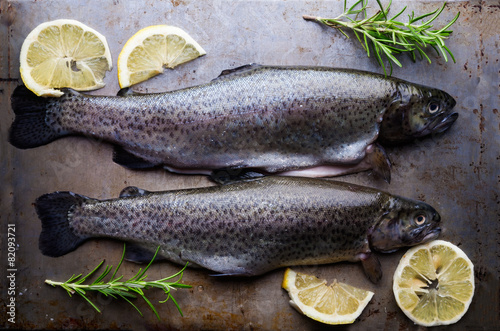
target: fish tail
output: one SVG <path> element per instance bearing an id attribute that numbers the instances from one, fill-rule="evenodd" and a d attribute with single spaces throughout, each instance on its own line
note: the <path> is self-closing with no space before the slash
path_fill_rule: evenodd
<path id="1" fill-rule="evenodd" d="M 73 232 L 70 223 L 73 207 L 80 204 L 89 199 L 89 198 L 70 192 L 56 192 L 43 195 L 38 198 L 35 203 L 36 211 L 42 223 L 42 230 L 39 239 L 39 248 L 44 255 L 55 257 L 64 255 L 74 250 L 89 237 L 83 237 Z"/>
<path id="2" fill-rule="evenodd" d="M 10 129 L 9 138 L 9 142 L 14 146 L 21 149 L 33 148 L 47 144 L 56 139 L 66 134 L 58 131 L 49 125 L 46 120 L 46 113 L 54 104 L 54 98 L 50 98 L 38 97 L 22 84 L 15 89 L 11 97 L 11 102 L 12 108 L 16 116 L 14 121 Z"/>

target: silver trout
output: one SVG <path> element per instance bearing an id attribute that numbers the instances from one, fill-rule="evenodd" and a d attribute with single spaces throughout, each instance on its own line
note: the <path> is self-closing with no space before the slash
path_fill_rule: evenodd
<path id="1" fill-rule="evenodd" d="M 88 95 L 67 89 L 61 98 L 38 98 L 24 87 L 17 88 L 12 95 L 12 107 L 16 115 L 10 131 L 10 143 L 19 148 L 29 148 L 46 144 L 64 135 L 83 135 L 110 142 L 118 146 L 114 154 L 114 161 L 129 168 L 145 168 L 161 166 L 173 172 L 206 174 L 237 173 L 242 169 L 250 169 L 258 173 L 308 176 L 313 177 L 332 176 L 371 169 L 390 181 L 390 163 L 378 142 L 396 144 L 447 130 L 459 116 L 452 112 L 456 100 L 443 91 L 376 74 L 354 70 L 322 67 L 279 67 L 254 64 L 223 72 L 220 77 L 206 84 L 170 92 L 154 94 L 140 94 L 121 91 L 117 97 Z"/>
<path id="2" fill-rule="evenodd" d="M 374 189 L 341 182 L 313 178 L 269 176 L 219 186 L 158 192 L 150 192 L 133 187 L 125 188 L 118 199 L 98 200 L 69 192 L 57 192 L 40 196 L 35 203 L 37 213 L 42 222 L 42 230 L 39 240 L 39 248 L 44 255 L 55 257 L 71 252 L 87 239 L 103 237 L 127 241 L 126 259 L 139 262 L 149 261 L 158 245 L 160 257 L 176 263 L 199 266 L 224 275 L 237 275 L 248 276 L 259 275 L 284 266 L 332 263 L 342 261 L 361 261 L 366 273 L 372 281 L 377 282 L 382 276 L 381 267 L 373 251 L 390 252 L 404 246 L 416 245 L 439 237 L 440 215 L 428 204 L 385 193 Z"/>

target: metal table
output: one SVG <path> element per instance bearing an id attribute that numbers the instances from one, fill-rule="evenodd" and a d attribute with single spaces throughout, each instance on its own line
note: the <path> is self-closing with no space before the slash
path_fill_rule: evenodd
<path id="1" fill-rule="evenodd" d="M 398 308 L 392 293 L 392 275 L 404 251 L 380 256 L 385 278 L 377 285 L 370 284 L 359 264 L 344 263 L 296 268 L 329 280 L 335 279 L 375 291 L 375 295 L 356 323 L 343 327 L 328 327 L 302 316 L 289 306 L 287 293 L 281 289 L 282 269 L 254 278 L 212 278 L 209 271 L 188 269 L 182 281 L 194 287 L 173 293 L 184 313 L 182 318 L 172 303 L 155 304 L 162 318 L 159 322 L 143 301 L 135 301 L 145 316 L 140 316 L 126 303 L 95 295 L 91 297 L 102 310 L 100 315 L 79 297 L 69 298 L 64 291 L 44 284 L 44 279 L 65 280 L 75 273 L 88 272 L 104 258 L 108 264 L 116 265 L 121 255 L 122 243 L 106 240 L 92 240 L 68 255 L 57 258 L 44 257 L 36 247 L 41 226 L 33 207 L 34 200 L 42 194 L 59 190 L 68 190 L 96 198 L 115 198 L 123 187 L 132 185 L 151 190 L 162 190 L 213 185 L 206 177 L 177 175 L 162 171 L 130 171 L 112 162 L 112 145 L 80 137 L 65 138 L 36 149 L 18 150 L 7 142 L 8 130 L 14 118 L 9 96 L 20 81 L 18 58 L 23 40 L 32 29 L 42 22 L 62 18 L 75 18 L 106 35 L 115 64 L 123 44 L 139 29 L 154 24 L 168 24 L 182 27 L 206 49 L 207 55 L 136 86 L 140 92 L 160 92 L 207 82 L 223 70 L 252 62 L 279 65 L 319 65 L 354 68 L 382 72 L 374 58 L 369 58 L 354 38 L 348 40 L 338 32 L 303 20 L 303 14 L 333 17 L 341 13 L 343 1 L 241 1 L 219 0 L 206 1 L 180 0 L 163 1 L 87 0 L 1 1 L 0 93 L 1 107 L 0 136 L 1 284 L 0 327 L 29 329 L 266 330 L 275 329 L 292 330 L 340 329 L 359 330 L 420 330 Z M 437 329 L 470 330 L 500 330 L 500 191 L 499 37 L 500 1 L 450 1 L 438 22 L 447 22 L 460 10 L 461 15 L 447 44 L 456 56 L 457 64 L 432 56 L 433 64 L 420 61 L 414 64 L 408 57 L 400 57 L 404 68 L 394 68 L 394 76 L 447 90 L 457 101 L 458 120 L 447 134 L 414 142 L 406 146 L 386 149 L 393 163 L 392 184 L 386 184 L 367 172 L 338 178 L 345 181 L 367 185 L 430 203 L 441 213 L 444 229 L 441 238 L 459 245 L 474 262 L 476 278 L 475 296 L 468 312 L 458 324 Z M 8 322 L 9 287 L 7 245 L 8 224 L 14 224 L 17 249 L 15 267 L 15 324 Z M 406 5 L 418 14 L 440 7 L 441 1 L 394 1 L 393 14 Z M 178 266 L 166 262 L 153 265 L 148 273 L 151 279 L 167 276 L 179 270 Z M 92 93 L 112 95 L 119 90 L 115 68 L 105 77 L 106 87 Z M 139 269 L 137 265 L 124 263 L 120 272 L 131 276 Z M 149 295 L 154 302 L 163 299 L 161 291 L 150 290 Z"/>

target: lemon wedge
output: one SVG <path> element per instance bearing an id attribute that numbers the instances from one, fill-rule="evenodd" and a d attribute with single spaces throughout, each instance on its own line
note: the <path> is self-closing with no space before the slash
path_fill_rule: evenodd
<path id="1" fill-rule="evenodd" d="M 65 19 L 61 19 L 40 24 L 31 31 L 24 41 L 20 52 L 20 69 L 21 77 L 26 87 L 39 96 L 60 96 L 64 93 L 56 89 L 67 87 L 82 91 L 93 90 L 104 86 L 103 78 L 106 72 L 112 69 L 112 60 L 108 45 L 105 37 L 95 30 L 75 20 Z"/>
<path id="2" fill-rule="evenodd" d="M 402 258 L 395 272 L 393 280 L 393 290 L 397 303 L 404 313 L 415 323 L 424 326 L 448 325 L 457 322 L 466 312 L 472 300 L 474 292 L 474 274 L 472 262 L 460 248 L 446 241 L 436 240 L 429 243 L 411 248 Z"/>
<path id="3" fill-rule="evenodd" d="M 130 86 L 146 80 L 163 72 L 164 68 L 173 68 L 178 65 L 192 60 L 198 57 L 206 54 L 203 48 L 191 37 L 184 31 L 177 27 L 165 25 L 157 25 L 144 28 L 139 31 L 128 40 L 119 55 L 117 67 L 118 67 L 118 79 L 121 88 Z"/>
<path id="4" fill-rule="evenodd" d="M 290 304 L 300 312 L 309 317 L 317 321 L 328 324 L 352 324 L 361 313 L 373 296 L 373 292 L 354 287 L 340 282 L 335 281 L 329 286 L 326 285 L 326 280 L 320 279 L 314 276 L 295 272 L 288 268 L 285 272 L 282 287 L 287 290 L 291 299 Z"/>

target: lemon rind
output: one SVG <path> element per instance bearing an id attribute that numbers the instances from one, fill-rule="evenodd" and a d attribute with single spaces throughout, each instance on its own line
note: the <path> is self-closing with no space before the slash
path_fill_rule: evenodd
<path id="1" fill-rule="evenodd" d="M 127 67 L 127 62 L 130 55 L 135 48 L 143 43 L 146 38 L 154 34 L 161 34 L 166 36 L 171 35 L 178 35 L 186 41 L 185 47 L 189 44 L 193 45 L 196 50 L 198 51 L 199 55 L 198 57 L 205 55 L 206 51 L 186 32 L 179 27 L 168 25 L 153 25 L 144 28 L 138 31 L 130 38 L 128 40 L 123 47 L 118 57 L 117 63 L 118 73 L 118 79 L 120 88 L 131 86 L 130 77 L 133 72 L 130 72 Z M 163 71 L 163 66 L 171 69 L 185 62 L 180 62 L 171 67 L 170 63 L 163 63 L 162 67 L 156 68 L 156 74 L 152 75 L 150 78 L 162 73 Z M 176 57 L 170 62 L 175 63 Z M 186 62 L 196 59 L 194 58 Z M 136 82 L 135 84 L 140 82 Z"/>
<path id="2" fill-rule="evenodd" d="M 112 58 L 106 38 L 100 33 L 94 29 L 76 20 L 70 19 L 59 19 L 46 22 L 40 24 L 31 31 L 25 39 L 21 48 L 20 57 L 20 71 L 21 77 L 26 87 L 39 96 L 52 97 L 61 97 L 64 93 L 57 89 L 39 84 L 30 74 L 33 69 L 27 62 L 27 58 L 30 45 L 37 40 L 41 31 L 51 26 L 57 26 L 60 28 L 65 24 L 75 25 L 83 29 L 84 31 L 93 33 L 101 42 L 104 46 L 104 54 L 100 54 L 99 56 L 104 56 L 108 63 L 108 67 L 106 71 L 112 70 Z M 95 73 L 92 71 L 95 84 L 86 88 L 78 88 L 79 91 L 87 91 L 97 89 L 102 87 L 105 85 L 102 78 L 95 77 Z M 67 87 L 73 88 L 71 85 Z"/>
<path id="3" fill-rule="evenodd" d="M 468 310 L 473 298 L 475 289 L 474 278 L 474 268 L 473 264 L 466 254 L 458 247 L 449 242 L 442 240 L 435 240 L 424 244 L 413 247 L 406 252 L 401 259 L 393 277 L 393 292 L 398 305 L 405 315 L 416 324 L 427 327 L 453 324 L 459 321 L 465 314 Z M 436 311 L 436 318 L 430 322 L 425 322 L 420 320 L 413 315 L 412 312 L 415 307 L 408 309 L 402 308 L 402 304 L 398 295 L 401 289 L 397 281 L 401 276 L 403 269 L 409 265 L 410 258 L 414 255 L 415 252 L 421 249 L 426 249 L 428 252 L 433 246 L 441 245 L 452 248 L 457 255 L 454 259 L 462 258 L 467 262 L 471 270 L 469 278 L 462 280 L 470 282 L 472 289 L 472 293 L 468 301 L 465 302 L 450 295 L 448 296 L 464 303 L 464 308 L 462 312 L 451 319 L 447 320 L 438 320 Z M 437 277 L 444 275 L 451 265 L 450 263 L 446 269 L 440 271 Z"/>
<path id="4" fill-rule="evenodd" d="M 299 292 L 292 284 L 294 285 L 297 273 L 291 269 L 287 268 L 283 279 L 282 286 L 289 294 L 291 300 L 289 302 L 291 306 L 301 313 L 310 318 L 319 322 L 331 325 L 350 324 L 354 322 L 361 314 L 373 297 L 374 293 L 370 291 L 366 291 L 367 295 L 362 301 L 356 300 L 360 303 L 358 308 L 354 313 L 343 315 L 337 314 L 327 314 L 319 312 L 313 308 L 302 303 L 297 297 Z M 306 288 L 307 289 L 319 286 L 327 286 L 325 280 L 323 283 Z"/>

